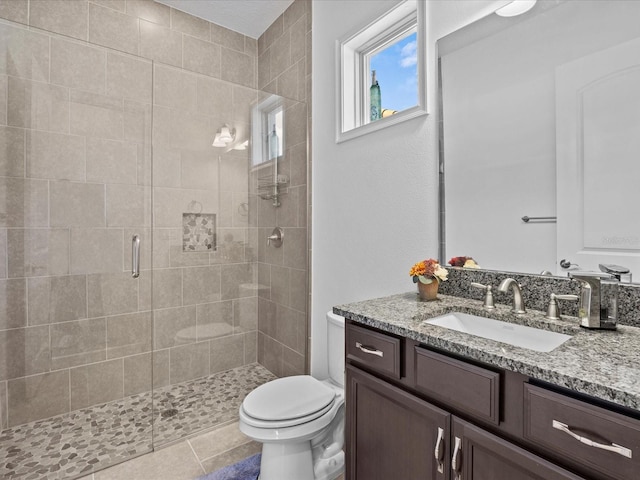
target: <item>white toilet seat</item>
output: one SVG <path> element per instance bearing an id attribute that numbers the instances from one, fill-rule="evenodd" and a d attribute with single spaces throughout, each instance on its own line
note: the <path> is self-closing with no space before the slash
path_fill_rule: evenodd
<path id="1" fill-rule="evenodd" d="M 256 428 L 284 428 L 304 424 L 316 419 L 327 413 L 332 408 L 337 396 L 336 390 L 312 377 L 307 375 L 282 378 L 269 382 L 257 388 L 246 397 L 241 406 L 241 412 L 246 423 Z"/>

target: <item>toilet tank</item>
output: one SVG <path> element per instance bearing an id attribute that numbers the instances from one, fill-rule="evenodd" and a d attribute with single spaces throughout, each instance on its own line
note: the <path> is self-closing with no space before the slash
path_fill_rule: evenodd
<path id="1" fill-rule="evenodd" d="M 327 323 L 327 353 L 329 377 L 334 382 L 340 386 L 344 387 L 345 363 L 345 321 L 344 317 L 335 314 L 330 311 L 326 313 Z"/>

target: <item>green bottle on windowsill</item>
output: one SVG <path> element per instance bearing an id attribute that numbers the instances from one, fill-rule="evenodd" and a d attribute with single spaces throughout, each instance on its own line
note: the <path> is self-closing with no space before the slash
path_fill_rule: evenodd
<path id="1" fill-rule="evenodd" d="M 381 96 L 380 87 L 376 78 L 376 72 L 374 69 L 372 72 L 372 83 L 370 89 L 370 121 L 374 121 L 381 118 Z"/>

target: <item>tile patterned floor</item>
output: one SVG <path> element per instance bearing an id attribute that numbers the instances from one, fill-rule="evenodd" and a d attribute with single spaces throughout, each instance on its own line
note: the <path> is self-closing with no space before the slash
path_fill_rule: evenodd
<path id="1" fill-rule="evenodd" d="M 186 440 L 164 450 L 161 446 L 201 431 L 237 420 L 237 411 L 242 400 L 253 388 L 275 378 L 269 371 L 256 363 L 193 381 L 157 390 L 154 398 L 157 408 L 152 409 L 150 393 L 131 396 L 122 400 L 19 426 L 0 432 L 0 478 L 27 480 L 52 480 L 77 478 L 137 456 L 143 456 L 125 463 L 132 469 L 138 462 L 161 466 L 172 456 L 166 454 L 169 448 L 194 456 L 194 448 Z M 95 475 L 95 479 L 123 478 L 132 479 L 161 478 L 140 473 L 124 476 L 107 477 L 109 469 Z M 194 477 L 161 477 L 166 478 L 194 478 L 205 472 L 199 458 L 192 467 Z M 165 466 L 163 472 L 169 472 L 181 465 L 176 461 Z M 166 418 L 161 414 L 170 409 L 177 409 L 177 414 Z M 151 451 L 154 444 L 157 451 L 148 455 L 142 455 Z M 209 457 L 202 457 L 205 464 Z"/>

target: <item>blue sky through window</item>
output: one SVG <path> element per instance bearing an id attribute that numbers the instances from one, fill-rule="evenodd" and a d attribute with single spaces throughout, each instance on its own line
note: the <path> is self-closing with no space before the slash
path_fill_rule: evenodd
<path id="1" fill-rule="evenodd" d="M 391 45 L 370 58 L 370 70 L 375 70 L 381 93 L 381 105 L 383 109 L 387 109 L 401 111 L 412 107 L 418 104 L 417 77 L 417 33 L 414 32 L 400 41 Z M 372 77 L 369 73 L 369 83 Z"/>

